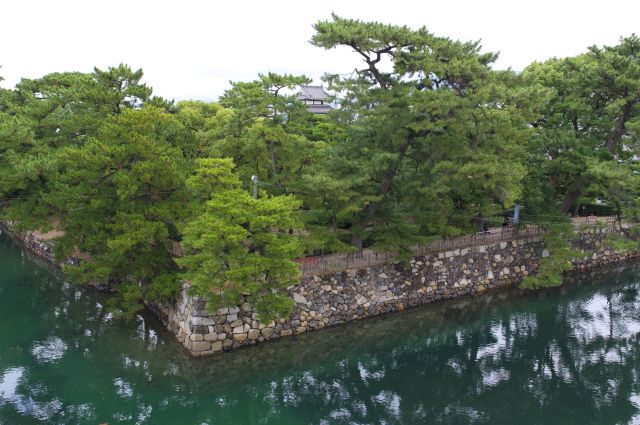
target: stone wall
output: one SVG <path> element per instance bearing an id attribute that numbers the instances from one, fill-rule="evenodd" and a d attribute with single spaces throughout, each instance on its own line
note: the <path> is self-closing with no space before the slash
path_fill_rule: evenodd
<path id="1" fill-rule="evenodd" d="M 225 307 L 211 313 L 205 300 L 188 295 L 188 285 L 184 285 L 175 302 L 169 303 L 147 303 L 148 307 L 159 317 L 191 355 L 198 357 L 303 333 L 356 320 L 443 300 L 480 294 L 503 287 L 515 286 L 526 276 L 537 271 L 540 259 L 548 255 L 540 239 L 533 238 L 526 240 L 516 240 L 435 253 L 413 258 L 407 263 L 381 265 L 363 269 L 352 269 L 337 273 L 304 277 L 299 284 L 288 289 L 297 306 L 293 314 L 286 320 L 261 324 L 247 299 L 239 306 Z M 574 246 L 592 254 L 573 261 L 574 271 L 581 271 L 638 257 L 640 252 L 615 252 L 605 246 L 607 228 L 583 231 L 577 235 Z M 52 246 L 33 232 L 13 232 L 0 222 L 0 228 L 7 232 L 25 248 L 49 262 L 54 263 Z"/>
<path id="2" fill-rule="evenodd" d="M 50 263 L 55 264 L 54 254 L 52 245 L 38 237 L 36 233 L 32 232 L 17 232 L 11 229 L 11 226 L 6 223 L 0 222 L 0 232 L 3 232 L 7 234 L 24 248 L 34 254 L 38 257 Z"/>
<path id="3" fill-rule="evenodd" d="M 436 253 L 414 258 L 407 264 L 392 264 L 319 276 L 304 277 L 298 285 L 288 289 L 296 304 L 294 313 L 286 320 L 264 324 L 259 322 L 248 301 L 237 306 L 222 308 L 210 313 L 205 300 L 188 295 L 188 286 L 184 287 L 175 304 L 149 304 L 150 309 L 158 315 L 192 356 L 203 356 L 307 332 L 356 320 L 442 300 L 479 294 L 499 288 L 516 285 L 526 276 L 537 271 L 540 259 L 548 254 L 539 238 L 532 238 Z M 605 247 L 606 229 L 592 229 L 580 234 L 576 241 L 577 247 L 593 252 L 590 256 L 574 260 L 574 270 L 585 270 L 602 265 L 620 262 L 640 256 L 640 252 L 617 253 Z"/>

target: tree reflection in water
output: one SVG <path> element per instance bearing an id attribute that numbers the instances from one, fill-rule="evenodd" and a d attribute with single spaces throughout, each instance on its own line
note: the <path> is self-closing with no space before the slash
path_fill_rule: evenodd
<path id="1" fill-rule="evenodd" d="M 640 328 L 640 273 L 638 267 L 627 265 L 570 277 L 571 282 L 561 288 L 534 293 L 513 290 L 420 308 L 205 359 L 189 359 L 156 319 L 145 314 L 128 323 L 116 321 L 104 310 L 104 299 L 98 294 L 65 285 L 61 278 L 18 255 L 17 248 L 0 238 L 0 282 L 0 424 L 31 423 L 70 424 L 82 423 L 209 424 L 258 423 L 271 424 L 390 424 L 455 423 L 526 424 L 554 423 L 571 424 L 640 423 L 637 413 L 640 403 L 638 343 Z"/>

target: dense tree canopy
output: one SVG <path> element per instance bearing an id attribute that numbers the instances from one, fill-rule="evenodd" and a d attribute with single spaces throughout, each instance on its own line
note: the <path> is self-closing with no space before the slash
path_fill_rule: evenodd
<path id="1" fill-rule="evenodd" d="M 299 86 L 310 83 L 308 77 L 267 73 L 250 82 L 234 82 L 217 103 L 194 101 L 174 102 L 153 96 L 140 71 L 121 65 L 89 73 L 65 72 L 20 81 L 14 89 L 0 89 L 0 215 L 22 229 L 57 229 L 63 234 L 55 241 L 57 256 L 83 258 L 66 270 L 76 282 L 102 284 L 115 291 L 114 308 L 128 314 L 141 308 L 141 299 L 171 298 L 186 279 L 194 292 L 210 298 L 210 305 L 233 304 L 251 296 L 263 320 L 286 316 L 293 306 L 285 290 L 299 278 L 295 257 L 318 252 L 343 252 L 367 247 L 402 252 L 428 238 L 475 232 L 479 222 L 498 220 L 517 203 L 524 205 L 523 218 L 534 221 L 560 221 L 584 205 L 602 204 L 621 216 L 637 217 L 640 120 L 640 39 L 632 34 L 615 46 L 593 47 L 579 56 L 534 63 L 520 73 L 492 69 L 497 54 L 483 52 L 479 43 L 458 41 L 432 34 L 426 30 L 335 17 L 316 23 L 312 44 L 325 50 L 347 48 L 364 63 L 350 75 L 327 74 L 325 80 L 338 106 L 326 116 L 312 115 L 298 98 Z M 570 253 L 562 244 L 569 232 L 565 226 L 548 235 L 557 257 L 530 286 L 555 283 Z M 175 257 L 180 244 L 183 256 Z"/>
<path id="2" fill-rule="evenodd" d="M 636 166 L 640 125 L 640 39 L 634 35 L 623 39 L 618 46 L 591 47 L 587 53 L 571 58 L 553 59 L 543 63 L 534 63 L 525 70 L 523 76 L 526 84 L 539 84 L 547 88 L 551 94 L 548 106 L 534 124 L 537 130 L 530 144 L 530 151 L 537 166 L 537 178 L 531 182 L 536 185 L 538 205 L 532 202 L 531 207 L 536 209 L 553 208 L 565 213 L 579 206 L 581 199 L 600 199 L 610 201 L 618 207 L 634 205 L 637 194 Z"/>
<path id="3" fill-rule="evenodd" d="M 201 199 L 202 212 L 182 225 L 184 257 L 178 261 L 187 271 L 184 276 L 190 281 L 195 292 L 204 295 L 209 295 L 214 305 L 233 304 L 244 294 L 253 294 L 255 302 L 262 319 L 267 321 L 287 315 L 292 306 L 292 300 L 286 296 L 285 288 L 294 283 L 299 276 L 298 265 L 290 260 L 302 254 L 297 240 L 289 236 L 288 230 L 296 226 L 295 216 L 291 213 L 301 205 L 293 196 L 278 196 L 255 199 L 242 187 L 238 177 L 233 172 L 233 163 L 229 158 L 221 159 L 207 158 L 196 161 L 196 173 L 186 181 L 188 192 L 196 199 Z"/>
<path id="4" fill-rule="evenodd" d="M 523 179 L 527 172 L 523 162 L 526 143 L 532 132 L 527 123 L 534 115 L 530 91 L 520 86 L 517 77 L 510 71 L 500 72 L 490 69 L 496 54 L 481 53 L 479 43 L 465 43 L 435 36 L 423 28 L 419 30 L 345 19 L 334 16 L 332 20 L 318 23 L 312 42 L 325 50 L 346 45 L 364 60 L 365 67 L 349 76 L 329 76 L 331 87 L 342 95 L 340 116 L 349 126 L 346 143 L 337 143 L 327 167 L 314 178 L 323 180 L 338 179 L 340 190 L 329 202 L 338 219 L 348 224 L 354 246 L 360 249 L 366 238 L 370 244 L 391 248 L 409 246 L 429 234 L 455 234 L 468 225 L 470 213 L 486 213 L 512 206 L 521 196 Z"/>

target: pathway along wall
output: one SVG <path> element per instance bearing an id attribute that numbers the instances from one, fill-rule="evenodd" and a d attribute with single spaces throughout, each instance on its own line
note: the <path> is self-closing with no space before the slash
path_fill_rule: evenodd
<path id="1" fill-rule="evenodd" d="M 407 265 L 400 264 L 382 265 L 360 270 L 353 269 L 337 273 L 304 277 L 290 292 L 296 304 L 295 310 L 288 320 L 260 324 L 249 301 L 237 306 L 220 308 L 214 314 L 208 311 L 206 300 L 189 296 L 185 287 L 174 304 L 149 304 L 149 308 L 157 314 L 192 356 L 203 356 L 303 333 L 356 320 L 442 300 L 483 293 L 490 290 L 516 285 L 526 276 L 537 271 L 540 259 L 548 254 L 539 238 L 504 242 L 437 253 L 413 258 Z M 575 243 L 576 247 L 594 252 L 592 256 L 573 261 L 574 270 L 583 270 L 640 256 L 640 252 L 615 252 L 604 245 L 607 229 L 592 229 L 578 234 Z"/>

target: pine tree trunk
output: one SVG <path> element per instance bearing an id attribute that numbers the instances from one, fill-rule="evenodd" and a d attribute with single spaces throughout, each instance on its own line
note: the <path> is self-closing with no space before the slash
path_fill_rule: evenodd
<path id="1" fill-rule="evenodd" d="M 352 226 L 352 246 L 357 249 L 362 249 L 363 245 L 363 235 L 366 227 L 377 211 L 382 201 L 372 202 L 365 206 L 360 215 L 360 217 Z M 390 190 L 394 179 L 406 154 L 408 148 L 411 143 L 411 139 L 409 139 L 400 147 L 398 160 L 393 164 L 389 165 L 383 176 L 378 193 L 383 199 L 386 197 Z"/>
<path id="2" fill-rule="evenodd" d="M 605 143 L 605 146 L 608 151 L 612 153 L 622 139 L 626 131 L 626 122 L 629 120 L 631 111 L 635 101 L 630 101 L 623 106 L 622 115 L 618 120 L 614 128 L 611 132 Z M 577 201 L 580 197 L 587 183 L 587 179 L 580 175 L 574 182 L 566 195 L 561 207 L 561 212 L 566 214 Z"/>

